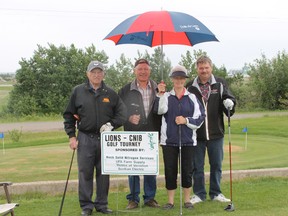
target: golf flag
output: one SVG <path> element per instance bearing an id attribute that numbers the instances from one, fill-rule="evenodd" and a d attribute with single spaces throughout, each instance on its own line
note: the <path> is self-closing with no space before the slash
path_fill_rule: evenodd
<path id="1" fill-rule="evenodd" d="M 3 156 L 5 153 L 4 140 L 4 134 L 2 131 L 0 134 L 0 139 L 2 139 L 3 152 Z"/>
<path id="2" fill-rule="evenodd" d="M 247 133 L 248 131 L 248 127 L 247 126 L 243 128 L 242 132 L 243 132 Z"/>

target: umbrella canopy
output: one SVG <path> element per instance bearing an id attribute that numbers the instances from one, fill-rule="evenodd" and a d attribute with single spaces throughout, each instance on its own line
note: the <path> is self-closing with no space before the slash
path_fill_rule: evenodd
<path id="1" fill-rule="evenodd" d="M 163 80 L 163 45 L 174 44 L 178 44 L 192 46 L 199 43 L 211 41 L 218 41 L 214 34 L 202 23 L 191 15 L 182 12 L 166 11 L 151 11 L 136 15 L 135 15 L 123 21 L 110 32 L 103 40 L 112 40 L 116 45 L 125 44 L 134 44 L 145 45 L 151 47 L 161 45 L 161 76 Z"/>
<path id="2" fill-rule="evenodd" d="M 104 39 L 112 40 L 116 45 L 123 44 L 140 44 L 152 47 L 160 45 L 175 44 L 179 44 L 183 45 L 192 46 L 199 43 L 211 41 L 218 41 L 214 34 L 202 23 L 199 20 L 188 14 L 180 12 L 166 11 L 151 11 L 136 15 L 126 19 L 122 22 L 111 31 Z"/>

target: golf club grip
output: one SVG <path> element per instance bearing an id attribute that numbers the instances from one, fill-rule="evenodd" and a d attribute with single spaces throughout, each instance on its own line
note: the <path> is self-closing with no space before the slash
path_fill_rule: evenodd
<path id="1" fill-rule="evenodd" d="M 228 123 L 228 127 L 230 127 L 230 109 L 227 109 L 227 113 Z"/>

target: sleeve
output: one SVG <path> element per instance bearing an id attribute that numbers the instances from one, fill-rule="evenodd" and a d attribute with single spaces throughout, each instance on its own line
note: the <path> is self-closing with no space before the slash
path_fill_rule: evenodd
<path id="1" fill-rule="evenodd" d="M 76 137 L 76 128 L 75 123 L 76 125 L 76 120 L 73 115 L 78 113 L 77 112 L 75 106 L 75 89 L 73 89 L 73 91 L 71 95 L 67 106 L 63 114 L 64 122 L 64 129 L 66 133 L 69 137 L 69 138 L 73 137 Z"/>
<path id="2" fill-rule="evenodd" d="M 114 109 L 114 115 L 112 119 L 111 120 L 111 124 L 115 129 L 120 127 L 124 124 L 127 119 L 127 109 L 124 103 L 120 97 L 120 96 L 115 93 L 117 92 L 113 93 L 115 98 L 116 102 Z"/>
<path id="3" fill-rule="evenodd" d="M 204 107 L 203 106 L 200 102 L 196 97 L 194 94 L 189 94 L 189 97 L 192 102 L 194 105 L 194 112 L 192 117 L 187 117 L 187 124 L 185 125 L 191 129 L 196 129 L 200 128 L 203 123 L 206 116 Z"/>
<path id="4" fill-rule="evenodd" d="M 160 96 L 157 96 L 155 99 L 153 110 L 153 112 L 159 115 L 161 115 L 165 114 L 168 110 L 168 99 L 169 95 L 167 92 Z"/>

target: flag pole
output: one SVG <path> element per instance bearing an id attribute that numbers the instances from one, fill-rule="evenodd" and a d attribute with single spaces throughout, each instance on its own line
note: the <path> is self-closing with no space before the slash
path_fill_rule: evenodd
<path id="1" fill-rule="evenodd" d="M 4 156 L 5 152 L 4 139 L 4 134 L 2 131 L 0 134 L 0 139 L 2 139 L 2 153 Z"/>
<path id="2" fill-rule="evenodd" d="M 5 150 L 4 141 L 4 136 L 2 140 L 3 152 L 3 156 L 5 154 Z"/>
<path id="3" fill-rule="evenodd" d="M 245 152 L 247 150 L 248 142 L 248 127 L 247 126 L 243 128 L 245 129 L 242 130 L 242 132 L 245 132 L 245 144 L 244 142 L 245 148 Z"/>
<path id="4" fill-rule="evenodd" d="M 248 131 L 246 129 L 245 142 L 245 152 L 247 150 L 248 140 Z"/>

